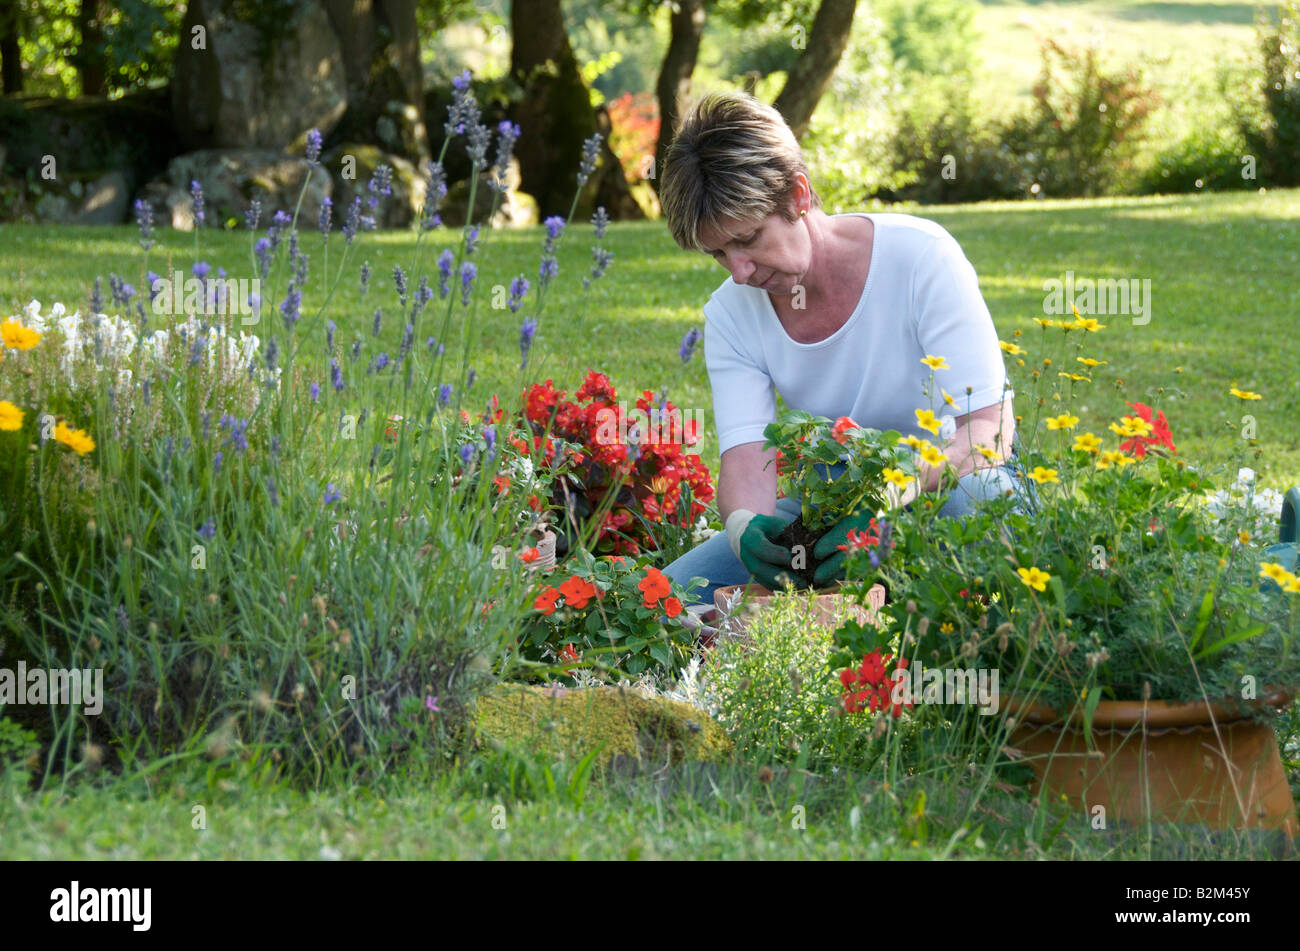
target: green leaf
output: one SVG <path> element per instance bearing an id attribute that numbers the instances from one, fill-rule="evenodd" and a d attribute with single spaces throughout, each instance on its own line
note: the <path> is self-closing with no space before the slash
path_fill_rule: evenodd
<path id="1" fill-rule="evenodd" d="M 661 643 L 655 643 L 650 646 L 648 650 L 649 655 L 665 668 L 671 667 L 671 653 L 667 644 Z"/>
<path id="2" fill-rule="evenodd" d="M 1213 614 L 1214 600 L 1214 590 L 1212 586 L 1206 593 L 1198 611 L 1197 623 L 1190 641 L 1190 650 L 1195 650 L 1208 626 Z"/>

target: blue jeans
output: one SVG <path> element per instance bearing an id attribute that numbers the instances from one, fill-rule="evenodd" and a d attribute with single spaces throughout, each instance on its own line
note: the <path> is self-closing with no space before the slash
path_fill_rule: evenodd
<path id="1" fill-rule="evenodd" d="M 937 512 L 937 517 L 962 518 L 975 512 L 978 503 L 1010 493 L 1015 495 L 1018 503 L 1016 509 L 1023 512 L 1037 507 L 1037 497 L 1032 481 L 1027 479 L 1014 454 L 1003 467 L 977 469 L 961 477 L 955 488 L 948 492 L 944 502 Z M 725 532 L 719 532 L 677 559 L 662 570 L 670 579 L 684 586 L 693 577 L 699 576 L 708 579 L 708 585 L 692 594 L 692 603 L 712 604 L 714 593 L 721 587 L 744 584 L 752 580 L 749 571 L 733 553 Z M 777 499 L 775 516 L 787 523 L 793 522 L 801 513 L 800 500 L 786 497 Z M 827 471 L 831 478 L 843 470 L 842 466 Z"/>

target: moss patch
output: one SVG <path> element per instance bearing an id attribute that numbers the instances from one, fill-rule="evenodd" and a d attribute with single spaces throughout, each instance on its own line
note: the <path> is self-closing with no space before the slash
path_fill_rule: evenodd
<path id="1" fill-rule="evenodd" d="M 632 690 L 614 686 L 553 692 L 549 687 L 503 683 L 482 695 L 477 702 L 477 727 L 482 739 L 511 747 L 580 757 L 603 742 L 599 758 L 603 763 L 618 755 L 649 762 L 678 763 L 688 760 L 719 761 L 731 750 L 730 740 L 714 720 L 693 706 L 663 698 L 649 699 Z"/>

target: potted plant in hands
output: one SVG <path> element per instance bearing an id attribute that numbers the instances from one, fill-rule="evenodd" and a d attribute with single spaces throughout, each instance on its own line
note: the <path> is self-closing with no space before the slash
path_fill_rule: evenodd
<path id="1" fill-rule="evenodd" d="M 895 556 L 874 569 L 855 558 L 848 573 L 860 586 L 884 580 L 894 597 L 881 611 L 910 666 L 998 671 L 1006 749 L 1034 772 L 1033 787 L 1110 821 L 1150 819 L 1297 831 L 1296 813 L 1270 721 L 1271 711 L 1291 702 L 1300 674 L 1300 578 L 1252 545 L 1247 530 L 1219 535 L 1204 501 L 1212 480 L 1180 459 L 1165 415 L 1141 403 L 1128 403 L 1132 411 L 1110 425 L 1119 443 L 1112 448 L 1091 432 L 1078 432 L 1079 418 L 1063 407 L 1026 441 L 1029 476 L 1038 484 L 1039 508 L 1033 515 L 1014 512 L 1010 501 L 994 501 L 966 520 L 934 519 L 923 507 L 900 513 L 893 521 Z M 844 661 L 879 646 L 875 633 L 847 623 L 837 633 Z M 902 689 L 903 700 L 923 700 Z"/>
<path id="2" fill-rule="evenodd" d="M 719 588 L 714 599 L 720 613 L 731 616 L 742 602 L 762 608 L 773 595 L 773 587 L 788 583 L 803 588 L 823 588 L 814 601 L 815 615 L 821 623 L 833 624 L 849 614 L 865 624 L 885 599 L 885 587 L 878 585 L 867 589 L 854 603 L 835 591 L 846 553 L 851 547 L 876 547 L 887 530 L 877 514 L 900 503 L 900 488 L 915 480 L 915 462 L 900 433 L 861 427 L 848 417 L 832 420 L 800 411 L 790 411 L 765 429 L 765 448 L 777 448 L 778 487 L 785 496 L 801 499 L 800 515 L 778 531 L 774 516 L 754 516 L 745 534 L 762 533 L 763 563 L 753 562 L 742 538 L 742 558 L 762 583 Z M 843 469 L 832 479 L 832 469 Z"/>

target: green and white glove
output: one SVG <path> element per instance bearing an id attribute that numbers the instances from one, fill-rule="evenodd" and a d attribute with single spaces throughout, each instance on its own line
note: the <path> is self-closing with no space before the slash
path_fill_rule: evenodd
<path id="1" fill-rule="evenodd" d="M 812 553 L 817 565 L 814 574 L 814 584 L 818 586 L 824 585 L 844 578 L 847 552 L 838 550 L 838 546 L 848 544 L 848 534 L 854 530 L 869 533 L 870 524 L 874 516 L 870 511 L 863 510 L 846 517 L 838 522 L 824 534 L 814 547 Z"/>
<path id="2" fill-rule="evenodd" d="M 781 590 L 787 578 L 797 584 L 798 580 L 790 570 L 793 558 L 792 551 L 773 542 L 772 537 L 780 533 L 787 525 L 784 521 L 774 516 L 758 515 L 748 510 L 738 509 L 727 518 L 726 531 L 733 553 L 760 583 L 774 591 Z"/>

